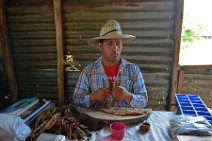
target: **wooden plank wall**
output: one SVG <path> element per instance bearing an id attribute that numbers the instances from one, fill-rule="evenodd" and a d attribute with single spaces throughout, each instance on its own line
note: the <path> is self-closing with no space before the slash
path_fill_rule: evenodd
<path id="1" fill-rule="evenodd" d="M 65 72 L 65 101 L 68 102 L 72 97 L 73 90 L 76 84 L 80 71 L 82 68 L 98 58 L 100 54 L 98 49 L 87 45 L 87 39 L 98 36 L 100 28 L 107 19 L 115 19 L 120 22 L 124 33 L 133 34 L 138 38 L 134 41 L 124 45 L 123 52 L 123 57 L 128 60 L 139 65 L 143 73 L 145 81 L 147 86 L 149 98 L 149 104 L 148 106 L 158 110 L 162 110 L 166 109 L 168 99 L 170 96 L 170 91 L 173 68 L 173 60 L 175 44 L 175 37 L 177 0 L 99 0 L 80 0 L 62 0 L 62 19 L 63 37 Z M 54 9 L 52 0 L 6 0 L 6 11 L 11 48 L 13 56 L 20 97 L 27 97 L 35 95 L 42 97 L 56 100 L 58 92 L 57 83 L 57 63 L 56 38 L 54 18 Z"/>
<path id="2" fill-rule="evenodd" d="M 188 94 L 192 94 L 199 95 L 204 102 L 207 106 L 207 107 L 212 108 L 212 69 L 212 65 L 200 65 L 192 66 L 187 65 L 189 66 L 180 66 L 179 80 L 178 87 L 178 93 Z"/>

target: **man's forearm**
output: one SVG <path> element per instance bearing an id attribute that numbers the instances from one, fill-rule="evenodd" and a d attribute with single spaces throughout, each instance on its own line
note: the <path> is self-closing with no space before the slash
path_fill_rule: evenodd
<path id="1" fill-rule="evenodd" d="M 148 97 L 147 99 L 146 94 L 139 95 L 133 94 L 132 93 L 133 98 L 131 99 L 130 104 L 131 107 L 143 108 L 147 105 Z"/>

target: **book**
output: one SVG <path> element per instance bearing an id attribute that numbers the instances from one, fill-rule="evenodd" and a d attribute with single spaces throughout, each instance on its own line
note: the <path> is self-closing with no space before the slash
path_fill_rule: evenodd
<path id="1" fill-rule="evenodd" d="M 50 108 L 51 108 L 55 107 L 55 103 L 54 102 L 50 102 L 49 104 L 36 114 L 28 120 L 25 122 L 28 126 L 31 126 L 32 124 L 41 113 L 46 110 Z"/>
<path id="2" fill-rule="evenodd" d="M 39 99 L 37 99 L 33 102 L 32 102 L 26 106 L 21 110 L 19 111 L 21 112 L 18 112 L 15 114 L 19 116 L 20 115 L 29 109 L 37 103 L 39 102 Z"/>
<path id="3" fill-rule="evenodd" d="M 39 102 L 34 105 L 27 110 L 22 113 L 19 115 L 24 121 L 25 122 L 26 122 L 32 118 L 33 116 L 37 116 L 43 109 L 44 111 L 44 109 L 50 102 L 50 100 L 48 101 L 44 99 L 40 100 L 39 101 Z"/>
<path id="4" fill-rule="evenodd" d="M 33 103 L 34 105 L 34 103 L 37 99 L 37 97 L 33 97 L 31 98 L 24 98 L 18 101 L 6 108 L 1 111 L 0 112 L 1 113 L 16 115 L 18 115 L 20 111 L 21 112 L 23 110 L 25 110 L 23 109 L 30 106 L 28 105 L 32 106 L 31 104 Z"/>

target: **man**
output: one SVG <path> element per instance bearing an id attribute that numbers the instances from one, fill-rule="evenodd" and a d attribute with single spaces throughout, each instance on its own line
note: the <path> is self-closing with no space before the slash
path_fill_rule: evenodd
<path id="1" fill-rule="evenodd" d="M 100 36 L 88 40 L 88 44 L 95 46 L 99 48 L 101 52 L 101 56 L 93 63 L 84 68 L 81 73 L 78 82 L 74 91 L 74 101 L 77 106 L 92 107 L 90 106 L 101 107 L 127 107 L 142 108 L 146 106 L 148 99 L 147 92 L 142 75 L 138 66 L 125 60 L 126 59 L 121 58 L 122 47 L 122 43 L 128 42 L 133 40 L 136 36 L 126 34 L 122 34 L 121 28 L 118 22 L 114 20 L 110 20 L 100 29 Z"/>

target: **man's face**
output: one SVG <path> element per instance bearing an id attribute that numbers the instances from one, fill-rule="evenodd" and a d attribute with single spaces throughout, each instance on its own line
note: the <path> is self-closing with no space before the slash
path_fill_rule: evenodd
<path id="1" fill-rule="evenodd" d="M 120 58 L 122 50 L 122 40 L 120 39 L 106 39 L 104 40 L 103 40 L 102 44 L 99 45 L 99 47 L 100 47 L 102 51 L 102 55 L 103 59 L 105 59 L 107 61 L 111 62 L 116 61 L 116 62 L 120 60 Z"/>

